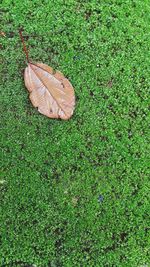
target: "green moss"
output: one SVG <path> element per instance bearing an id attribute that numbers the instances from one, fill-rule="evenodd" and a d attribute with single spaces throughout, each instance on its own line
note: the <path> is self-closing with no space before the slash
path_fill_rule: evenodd
<path id="1" fill-rule="evenodd" d="M 111 0 L 93 1 L 55 1 L 14 1 L 7 0 L 2 1 L 3 23 L 2 31 L 6 33 L 6 37 L 1 37 L 2 49 L 2 56 L 1 117 L 2 123 L 1 140 L 3 164 L 0 185 L 1 212 L 0 217 L 0 267 L 10 266 L 65 267 L 77 266 L 101 267 L 105 266 L 132 267 L 148 266 L 148 179 L 150 174 L 149 167 L 149 97 L 150 80 L 149 33 L 150 6 L 148 0 L 130 1 Z M 26 41 L 31 59 L 35 61 L 40 61 L 60 70 L 70 79 L 75 88 L 76 100 L 76 107 L 74 115 L 69 121 L 51 120 L 39 114 L 37 110 L 33 108 L 28 98 L 28 94 L 23 82 L 23 71 L 26 65 L 21 43 L 18 32 L 19 27 L 23 27 Z"/>

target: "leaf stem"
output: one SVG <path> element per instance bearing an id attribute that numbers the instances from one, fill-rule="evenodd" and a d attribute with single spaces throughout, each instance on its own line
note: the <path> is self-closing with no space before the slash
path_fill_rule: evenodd
<path id="1" fill-rule="evenodd" d="M 20 29 L 19 28 L 19 32 L 21 40 L 23 44 L 23 49 L 26 55 L 27 62 L 29 63 L 30 62 L 29 59 L 28 53 L 24 40 L 22 33 L 22 30 Z"/>

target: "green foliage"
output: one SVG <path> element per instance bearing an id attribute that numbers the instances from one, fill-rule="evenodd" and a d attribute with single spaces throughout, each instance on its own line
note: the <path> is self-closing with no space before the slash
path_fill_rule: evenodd
<path id="1" fill-rule="evenodd" d="M 1 70 L 2 78 L 1 116 L 2 122 L 1 140 L 3 161 L 2 166 L 2 174 L 0 182 L 0 266 L 6 266 L 69 267 L 73 266 L 96 267 L 137 267 L 148 266 L 149 262 L 148 253 L 148 213 L 149 157 L 150 146 L 148 122 L 150 121 L 149 105 L 150 67 L 149 45 L 150 41 L 150 4 L 148 0 L 128 1 L 115 0 L 67 1 L 15 0 L 17 1 L 2 0 L 3 24 L 2 31 L 6 33 L 6 37 L 1 37 L 2 49 L 2 66 Z M 21 43 L 18 32 L 19 27 L 23 27 L 25 39 L 29 50 L 30 58 L 34 61 L 41 61 L 63 72 L 71 81 L 75 88 L 76 100 L 76 109 L 74 115 L 70 121 L 51 120 L 41 115 L 32 106 L 28 98 L 28 94 L 23 82 L 23 71 L 26 65 Z"/>

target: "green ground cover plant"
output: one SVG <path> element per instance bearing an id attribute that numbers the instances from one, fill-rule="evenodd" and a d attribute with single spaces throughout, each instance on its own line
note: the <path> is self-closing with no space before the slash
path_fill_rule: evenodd
<path id="1" fill-rule="evenodd" d="M 3 0 L 1 4 L 2 24 L 2 30 L 5 35 L 1 34 L 1 129 L 2 169 L 0 181 L 0 267 L 18 267 L 114 267 L 148 267 L 150 260 L 148 254 L 149 245 L 148 234 L 149 193 L 150 161 L 149 123 L 150 119 L 149 105 L 150 73 L 150 4 L 148 0 L 126 1 L 119 0 L 81 1 L 70 0 L 64 1 L 28 0 L 20 1 Z M 28 93 L 24 85 L 23 72 L 26 66 L 26 62 L 18 32 L 21 26 L 25 40 L 29 50 L 30 58 L 34 61 L 40 61 L 63 72 L 75 87 L 76 107 L 73 117 L 68 121 L 54 120 L 41 116 L 28 100 Z"/>

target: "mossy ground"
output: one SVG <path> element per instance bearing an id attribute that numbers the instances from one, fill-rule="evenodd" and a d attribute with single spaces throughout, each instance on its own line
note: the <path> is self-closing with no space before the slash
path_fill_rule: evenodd
<path id="1" fill-rule="evenodd" d="M 0 266 L 70 267 L 74 266 L 97 267 L 135 267 L 148 266 L 149 262 L 148 253 L 148 187 L 150 172 L 149 167 L 150 160 L 149 151 L 149 121 L 150 57 L 149 45 L 150 41 L 150 4 L 148 0 L 128 1 L 117 0 L 85 1 L 63 0 L 51 1 L 42 0 L 24 1 L 18 0 L 14 1 L 4 0 L 1 7 L 3 15 L 3 25 L 2 30 L 7 35 L 1 37 L 2 59 L 1 111 L 2 127 L 1 134 L 3 158 L 0 186 L 1 210 L 0 217 Z M 33 108 L 28 98 L 28 93 L 24 86 L 23 71 L 26 65 L 21 43 L 18 32 L 19 26 L 24 29 L 23 33 L 29 50 L 30 58 L 35 61 L 41 61 L 63 72 L 70 80 L 75 88 L 76 100 L 76 107 L 74 115 L 69 121 L 53 120 L 40 115 L 37 110 Z"/>

